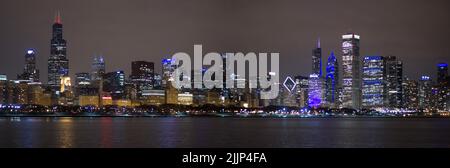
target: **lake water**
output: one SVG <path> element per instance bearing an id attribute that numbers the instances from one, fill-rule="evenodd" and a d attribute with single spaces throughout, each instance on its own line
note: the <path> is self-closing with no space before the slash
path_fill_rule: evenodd
<path id="1" fill-rule="evenodd" d="M 0 147 L 60 147 L 64 148 L 81 147 L 129 147 L 136 148 L 196 147 L 248 147 L 269 148 L 273 147 L 288 148 L 301 148 L 330 147 L 334 148 L 363 147 L 446 147 L 450 147 L 450 119 L 438 118 L 304 118 L 300 119 L 264 118 L 106 118 L 87 118 L 24 117 L 20 118 L 0 118 Z"/>

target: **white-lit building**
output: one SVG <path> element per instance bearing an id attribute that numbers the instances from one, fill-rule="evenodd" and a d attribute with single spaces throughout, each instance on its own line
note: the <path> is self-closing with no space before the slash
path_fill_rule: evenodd
<path id="1" fill-rule="evenodd" d="M 342 85 L 342 102 L 341 106 L 343 107 L 350 108 L 359 109 L 361 104 L 361 86 L 360 63 L 360 36 L 352 33 L 342 36 L 342 70 L 343 68 L 342 75 L 343 80 Z"/>

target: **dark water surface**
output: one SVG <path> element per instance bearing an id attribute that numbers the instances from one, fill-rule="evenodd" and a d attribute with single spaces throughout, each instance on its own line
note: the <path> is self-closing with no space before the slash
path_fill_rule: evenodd
<path id="1" fill-rule="evenodd" d="M 287 148 L 296 147 L 336 147 L 340 148 L 357 147 L 450 147 L 450 119 L 436 118 L 318 118 L 296 119 L 240 118 L 69 118 L 23 117 L 21 118 L 0 118 L 0 147 L 184 147 L 275 147 Z"/>

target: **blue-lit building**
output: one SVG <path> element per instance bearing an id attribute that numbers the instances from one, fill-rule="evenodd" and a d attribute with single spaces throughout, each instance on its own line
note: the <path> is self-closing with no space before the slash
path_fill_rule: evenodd
<path id="1" fill-rule="evenodd" d="M 317 74 L 311 74 L 309 78 L 309 80 L 308 87 L 309 85 L 308 94 L 308 101 L 309 107 L 314 108 L 321 107 L 319 106 L 323 105 L 323 95 L 324 97 L 323 88 L 322 78 Z"/>
<path id="2" fill-rule="evenodd" d="M 338 96 L 339 78 L 339 69 L 338 62 L 333 52 L 332 52 L 328 58 L 327 62 L 326 73 L 326 80 L 325 78 L 326 84 L 326 90 L 325 94 L 326 102 L 332 105 L 336 105 L 337 104 L 339 95 Z"/>
<path id="3" fill-rule="evenodd" d="M 365 56 L 363 62 L 363 73 L 362 78 L 363 82 L 362 89 L 362 107 L 367 109 L 380 107 L 384 107 L 385 87 L 384 70 L 384 57 L 380 56 Z"/>

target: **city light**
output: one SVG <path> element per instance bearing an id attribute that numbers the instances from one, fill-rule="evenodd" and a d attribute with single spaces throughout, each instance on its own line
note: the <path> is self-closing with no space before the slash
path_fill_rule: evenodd
<path id="1" fill-rule="evenodd" d="M 27 49 L 27 54 L 34 54 L 34 50 L 30 49 L 28 51 Z"/>
<path id="2" fill-rule="evenodd" d="M 448 67 L 448 64 L 444 63 L 439 63 L 438 66 L 440 68 L 444 68 Z"/>
<path id="3" fill-rule="evenodd" d="M 435 83 L 429 75 L 422 75 L 418 80 L 408 79 L 403 74 L 403 61 L 395 56 L 366 56 L 360 59 L 360 35 L 349 33 L 341 36 L 342 63 L 332 51 L 327 60 L 325 69 L 322 65 L 322 43 L 319 39 L 312 49 L 312 62 L 310 76 L 301 76 L 297 74 L 288 74 L 282 84 L 278 81 L 280 73 L 273 65 L 261 74 L 248 76 L 230 69 L 227 59 L 231 59 L 233 56 L 247 58 L 243 53 L 229 53 L 225 55 L 212 52 L 209 54 L 218 54 L 222 59 L 217 63 L 222 70 L 209 74 L 212 63 L 207 65 L 202 63 L 198 72 L 188 70 L 194 74 L 185 75 L 175 60 L 185 62 L 184 58 L 175 57 L 161 60 L 161 71 L 155 69 L 154 62 L 131 60 L 131 75 L 127 76 L 123 70 L 107 72 L 104 56 L 94 56 L 90 70 L 75 73 L 75 81 L 72 85 L 69 70 L 69 60 L 67 54 L 67 42 L 63 37 L 63 29 L 60 16 L 52 26 L 52 39 L 50 43 L 50 55 L 47 60 L 48 64 L 47 83 L 41 82 L 34 48 L 26 49 L 24 70 L 16 79 L 8 80 L 6 75 L 0 74 L 0 86 L 3 97 L 0 101 L 3 111 L 13 112 L 24 111 L 19 105 L 40 105 L 45 113 L 60 112 L 55 106 L 62 106 L 68 108 L 80 106 L 81 110 L 72 110 L 81 113 L 86 109 L 104 114 L 106 107 L 114 107 L 115 115 L 144 115 L 144 113 L 154 112 L 156 108 L 161 108 L 157 113 L 181 116 L 188 111 L 189 115 L 208 113 L 237 113 L 241 116 L 252 114 L 263 116 L 273 114 L 280 117 L 295 116 L 336 115 L 341 113 L 343 108 L 367 115 L 382 115 L 404 113 L 411 113 L 415 114 L 437 112 L 444 114 L 449 111 L 448 63 L 437 63 L 438 73 Z M 207 74 L 219 81 L 211 88 L 206 88 L 204 82 L 195 80 L 195 75 L 200 75 L 200 81 L 205 78 Z M 253 60 L 256 66 L 260 62 L 249 58 L 257 54 L 250 51 L 248 59 L 235 59 L 236 65 Z M 237 83 L 236 87 L 227 88 L 228 82 L 217 79 L 217 75 Z M 184 85 L 192 87 L 174 87 L 179 81 L 189 81 Z M 266 88 L 254 87 L 263 85 L 262 79 L 269 81 L 270 86 Z M 262 98 L 262 94 L 271 90 L 269 99 Z M 201 50 L 202 45 L 194 45 L 194 51 Z M 193 60 L 202 60 L 207 56 L 199 55 L 201 59 Z M 134 113 L 140 107 L 141 114 Z M 239 69 L 233 64 L 232 69 Z M 276 55 L 278 60 L 278 53 L 270 53 Z M 175 74 L 182 72 L 179 77 Z M 256 72 L 261 71 L 257 67 Z"/>
<path id="4" fill-rule="evenodd" d="M 421 80 L 430 80 L 430 77 L 428 76 L 421 76 Z"/>
<path id="5" fill-rule="evenodd" d="M 287 77 L 283 83 L 283 86 L 290 92 L 291 92 L 295 89 L 297 85 L 295 81 L 290 77 Z"/>

